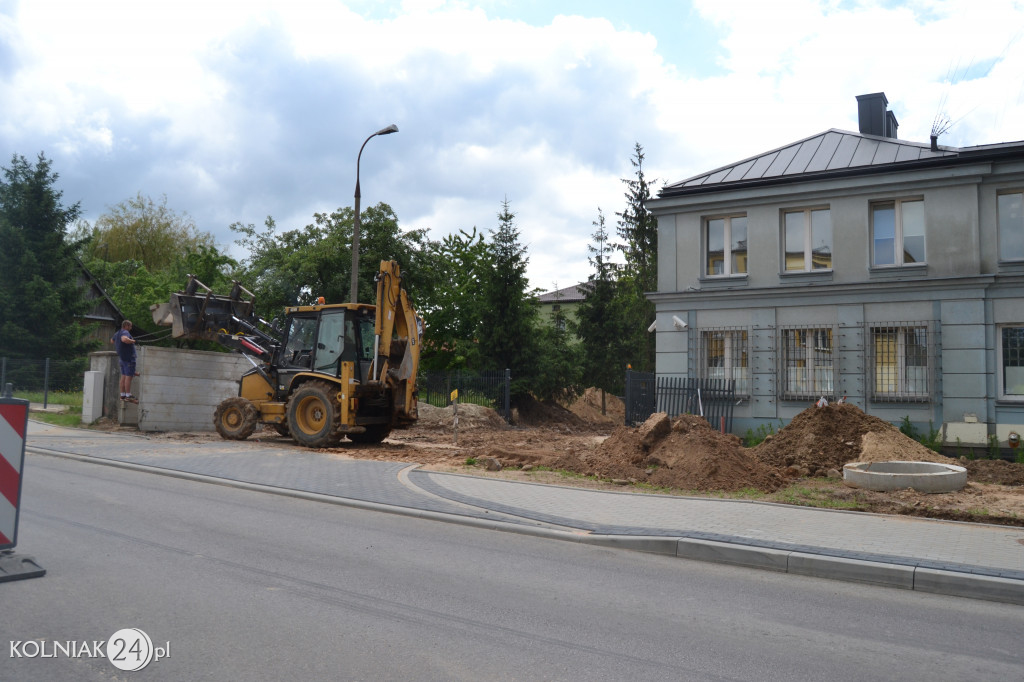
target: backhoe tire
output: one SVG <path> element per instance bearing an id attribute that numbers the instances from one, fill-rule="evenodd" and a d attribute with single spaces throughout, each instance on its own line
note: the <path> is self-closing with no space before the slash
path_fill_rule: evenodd
<path id="1" fill-rule="evenodd" d="M 354 443 L 359 444 L 379 444 L 390 434 L 391 430 L 390 426 L 386 425 L 367 425 L 365 433 L 349 433 L 345 435 Z"/>
<path id="2" fill-rule="evenodd" d="M 245 440 L 254 432 L 258 424 L 258 411 L 255 405 L 245 398 L 233 397 L 222 401 L 217 407 L 214 414 L 214 424 L 217 431 L 224 439 L 233 440 Z"/>
<path id="3" fill-rule="evenodd" d="M 297 443 L 306 447 L 317 448 L 337 446 L 342 437 L 340 433 L 340 410 L 337 399 L 338 388 L 326 382 L 313 380 L 305 383 L 293 392 L 288 401 L 286 409 L 288 428 L 292 437 Z"/>

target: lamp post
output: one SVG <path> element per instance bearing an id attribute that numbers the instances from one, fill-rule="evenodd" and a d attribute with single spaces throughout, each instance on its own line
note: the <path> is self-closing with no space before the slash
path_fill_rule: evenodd
<path id="1" fill-rule="evenodd" d="M 351 284 L 350 298 L 352 303 L 358 303 L 357 297 L 359 254 L 360 224 L 360 201 L 361 195 L 359 177 L 359 169 L 362 151 L 371 138 L 380 135 L 385 135 L 398 132 L 398 127 L 393 124 L 370 135 L 361 146 L 357 158 L 357 178 L 354 195 L 355 205 L 355 213 L 353 230 Z"/>

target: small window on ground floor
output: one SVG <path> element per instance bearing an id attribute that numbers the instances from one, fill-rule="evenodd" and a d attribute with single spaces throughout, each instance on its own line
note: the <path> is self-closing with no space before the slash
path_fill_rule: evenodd
<path id="1" fill-rule="evenodd" d="M 722 379 L 735 381 L 735 393 L 739 396 L 748 396 L 750 392 L 750 378 L 748 333 L 746 329 L 701 329 L 699 337 L 700 348 L 698 353 L 699 361 L 698 373 L 701 379 Z"/>
<path id="2" fill-rule="evenodd" d="M 999 338 L 1000 348 L 1000 393 L 1003 398 L 1019 400 L 1024 400 L 1024 325 L 1008 325 L 1000 328 Z"/>
<path id="3" fill-rule="evenodd" d="M 873 324 L 869 326 L 868 347 L 870 362 L 869 382 L 872 398 L 877 401 L 890 401 L 894 402 L 909 401 L 916 402 L 927 401 L 930 397 L 930 369 L 934 355 L 927 323 L 899 323 Z"/>
<path id="4" fill-rule="evenodd" d="M 781 331 L 781 355 L 782 371 L 781 382 L 783 399 L 803 399 L 833 396 L 835 383 L 835 368 L 833 348 L 833 330 L 829 327 L 806 327 L 804 328 L 786 328 Z"/>

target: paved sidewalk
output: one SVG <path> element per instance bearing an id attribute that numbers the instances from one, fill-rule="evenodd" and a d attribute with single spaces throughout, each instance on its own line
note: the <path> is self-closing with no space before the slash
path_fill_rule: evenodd
<path id="1" fill-rule="evenodd" d="M 78 457 L 115 466 L 142 467 L 152 471 L 362 507 L 561 539 L 843 580 L 850 580 L 1024 605 L 1024 528 L 826 510 L 756 502 L 587 490 L 426 471 L 402 463 L 354 460 L 322 452 L 277 448 L 272 444 L 228 442 L 194 443 L 65 428 L 30 422 L 27 448 L 30 453 Z"/>

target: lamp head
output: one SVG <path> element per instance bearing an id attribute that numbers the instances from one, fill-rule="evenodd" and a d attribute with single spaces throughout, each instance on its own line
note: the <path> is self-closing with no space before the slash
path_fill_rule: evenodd
<path id="1" fill-rule="evenodd" d="M 383 129 L 376 132 L 375 135 L 385 135 L 398 132 L 399 130 L 396 124 L 392 124 L 387 127 Z"/>

